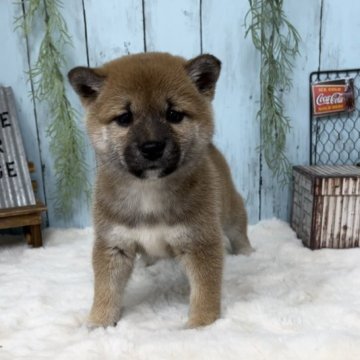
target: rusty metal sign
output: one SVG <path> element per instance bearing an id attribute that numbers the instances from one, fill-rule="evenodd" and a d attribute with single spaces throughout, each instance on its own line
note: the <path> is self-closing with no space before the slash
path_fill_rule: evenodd
<path id="1" fill-rule="evenodd" d="M 311 84 L 312 98 L 312 108 L 314 116 L 323 116 L 336 113 L 346 112 L 350 112 L 354 111 L 355 107 L 354 86 L 353 79 L 336 79 L 338 80 L 324 81 Z"/>
<path id="2" fill-rule="evenodd" d="M 35 205 L 36 202 L 32 186 L 20 131 L 18 123 L 13 93 L 11 88 L 7 87 L 0 87 L 0 209 L 18 207 L 31 205 Z"/>

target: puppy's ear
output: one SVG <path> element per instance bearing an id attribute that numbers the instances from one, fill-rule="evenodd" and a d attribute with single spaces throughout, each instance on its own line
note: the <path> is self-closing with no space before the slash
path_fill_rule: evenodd
<path id="1" fill-rule="evenodd" d="M 196 57 L 188 61 L 185 66 L 187 72 L 190 77 L 198 89 L 200 93 L 201 93 L 211 99 L 213 99 L 215 91 L 215 86 L 219 76 L 221 68 L 221 62 L 214 56 L 209 54 L 205 54 Z"/>
<path id="2" fill-rule="evenodd" d="M 98 73 L 96 69 L 85 67 L 76 67 L 71 70 L 68 74 L 68 78 L 72 86 L 76 92 L 80 97 L 85 106 L 90 103 L 97 98 L 104 82 L 105 76 Z"/>

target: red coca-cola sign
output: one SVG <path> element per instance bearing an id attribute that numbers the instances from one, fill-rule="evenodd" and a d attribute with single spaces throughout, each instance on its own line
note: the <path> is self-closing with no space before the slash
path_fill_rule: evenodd
<path id="1" fill-rule="evenodd" d="M 350 112 L 355 109 L 355 103 L 354 92 L 353 79 L 338 79 L 340 80 L 318 82 L 311 85 L 312 97 L 312 107 L 314 116 L 322 116 L 335 113 Z"/>

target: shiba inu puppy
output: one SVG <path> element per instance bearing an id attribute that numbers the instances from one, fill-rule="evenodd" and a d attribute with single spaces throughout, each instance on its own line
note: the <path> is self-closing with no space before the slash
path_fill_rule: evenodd
<path id="1" fill-rule="evenodd" d="M 93 326 L 104 326 L 115 325 L 120 318 L 124 288 L 130 276 L 137 253 L 142 253 L 151 259 L 161 257 L 174 257 L 182 263 L 189 279 L 191 291 L 188 327 L 204 326 L 213 322 L 220 316 L 221 286 L 224 251 L 223 241 L 226 236 L 230 240 L 233 254 L 247 254 L 252 251 L 247 235 L 247 218 L 242 199 L 235 189 L 225 159 L 212 143 L 214 125 L 211 105 L 221 65 L 220 61 L 212 55 L 201 55 L 188 61 L 165 53 L 146 53 L 122 57 L 97 68 L 78 67 L 71 70 L 68 76 L 73 87 L 80 97 L 86 111 L 87 129 L 96 153 L 97 169 L 93 211 L 95 235 L 93 254 L 93 265 L 95 281 L 94 300 L 88 322 Z"/>

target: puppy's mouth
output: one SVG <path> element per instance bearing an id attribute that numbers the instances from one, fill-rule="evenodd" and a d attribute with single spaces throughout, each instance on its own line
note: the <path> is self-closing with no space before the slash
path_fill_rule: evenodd
<path id="1" fill-rule="evenodd" d="M 177 166 L 165 167 L 165 168 L 158 165 L 151 165 L 144 168 L 129 168 L 129 172 L 138 178 L 146 180 L 147 179 L 152 180 L 156 179 L 163 178 L 173 173 L 177 168 Z"/>
<path id="2" fill-rule="evenodd" d="M 141 178 L 144 179 L 154 180 L 159 178 L 162 177 L 161 174 L 161 169 L 157 168 L 150 168 L 148 169 L 143 171 L 141 175 Z"/>
<path id="3" fill-rule="evenodd" d="M 173 151 L 165 153 L 161 158 L 154 160 L 145 159 L 140 153 L 129 150 L 125 152 L 125 156 L 124 156 L 127 169 L 130 173 L 140 179 L 156 179 L 163 178 L 171 174 L 176 171 L 179 165 L 180 159 L 180 151 Z"/>
<path id="4" fill-rule="evenodd" d="M 151 165 L 146 169 L 149 170 L 159 170 L 162 168 L 158 165 Z"/>

